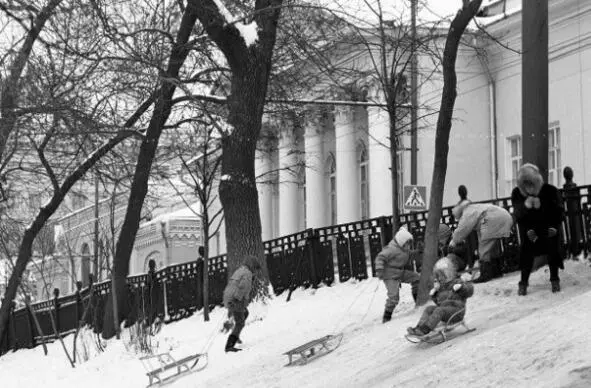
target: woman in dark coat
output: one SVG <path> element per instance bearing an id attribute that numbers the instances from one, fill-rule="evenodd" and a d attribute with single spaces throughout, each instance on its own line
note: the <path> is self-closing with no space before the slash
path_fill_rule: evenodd
<path id="1" fill-rule="evenodd" d="M 518 292 L 519 295 L 526 295 L 530 273 L 536 256 L 547 255 L 550 272 L 550 279 L 552 286 L 552 292 L 560 292 L 560 285 L 558 271 L 563 265 L 559 247 L 559 230 L 563 217 L 564 211 L 561 198 L 557 188 L 544 182 L 538 168 L 532 164 L 525 164 L 519 170 L 517 180 L 517 187 L 512 190 L 512 203 L 514 207 L 514 216 L 518 225 L 521 239 L 520 261 L 521 275 Z"/>

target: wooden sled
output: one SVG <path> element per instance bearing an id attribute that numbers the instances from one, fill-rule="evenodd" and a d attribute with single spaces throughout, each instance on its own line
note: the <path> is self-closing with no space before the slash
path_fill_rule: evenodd
<path id="1" fill-rule="evenodd" d="M 181 376 L 197 371 L 203 370 L 207 365 L 207 354 L 196 354 L 185 357 L 179 360 L 175 360 L 168 352 L 155 355 L 152 355 L 141 357 L 140 360 L 146 369 L 149 380 L 148 388 L 154 385 L 161 385 L 172 381 Z M 196 367 L 200 360 L 204 360 L 204 364 L 197 368 Z"/>
<path id="2" fill-rule="evenodd" d="M 471 328 L 465 323 L 464 319 L 455 323 L 451 323 L 457 315 L 465 311 L 465 308 L 453 314 L 446 322 L 445 322 L 437 327 L 429 333 L 423 336 L 419 336 L 408 334 L 405 335 L 405 337 L 409 342 L 414 343 L 422 343 L 439 344 L 444 342 L 448 340 L 448 336 L 450 332 L 454 331 L 457 327 L 461 326 L 465 329 L 462 334 L 464 334 L 475 331 L 475 328 Z"/>
<path id="3" fill-rule="evenodd" d="M 333 351 L 340 346 L 343 337 L 343 333 L 335 335 L 327 335 L 304 344 L 288 351 L 283 354 L 288 356 L 289 362 L 284 366 L 297 365 L 302 365 L 307 364 L 308 361 L 325 355 Z M 294 360 L 293 356 L 300 356 Z"/>

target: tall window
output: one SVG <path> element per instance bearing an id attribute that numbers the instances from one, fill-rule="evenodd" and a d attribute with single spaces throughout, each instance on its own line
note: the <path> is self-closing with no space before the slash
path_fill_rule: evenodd
<path id="1" fill-rule="evenodd" d="M 508 138 L 509 143 L 510 157 L 511 176 L 511 180 L 509 190 L 517 186 L 517 177 L 519 169 L 522 164 L 522 157 L 521 136 L 518 135 Z"/>
<path id="2" fill-rule="evenodd" d="M 369 219 L 369 181 L 368 177 L 369 173 L 368 168 L 368 159 L 367 150 L 364 144 L 360 143 L 357 149 L 359 168 L 360 199 L 361 213 L 361 219 Z"/>
<path id="3" fill-rule="evenodd" d="M 337 206 L 336 183 L 336 162 L 333 154 L 331 153 L 328 158 L 327 163 L 327 169 L 329 178 L 329 182 L 330 220 L 333 225 L 337 223 Z"/>
<path id="4" fill-rule="evenodd" d="M 560 178 L 561 168 L 560 138 L 560 127 L 559 122 L 553 122 L 549 124 L 548 135 L 548 145 L 549 149 L 548 162 L 548 183 L 549 183 L 558 187 Z"/>

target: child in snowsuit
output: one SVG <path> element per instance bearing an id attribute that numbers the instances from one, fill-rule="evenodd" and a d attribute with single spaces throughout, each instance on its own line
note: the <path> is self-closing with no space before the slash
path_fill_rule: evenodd
<path id="1" fill-rule="evenodd" d="M 235 347 L 236 343 L 240 341 L 239 336 L 245 324 L 248 313 L 247 307 L 251 300 L 251 293 L 253 280 L 255 272 L 261 268 L 257 260 L 254 256 L 247 256 L 244 260 L 243 264 L 232 274 L 224 290 L 223 297 L 224 306 L 228 309 L 228 317 L 233 318 L 235 322 L 233 329 L 227 340 L 225 348 L 226 353 L 230 351 L 235 352 L 243 350 Z"/>
<path id="2" fill-rule="evenodd" d="M 436 305 L 426 307 L 419 321 L 415 327 L 407 329 L 409 334 L 413 335 L 422 336 L 427 334 L 433 330 L 440 322 L 447 322 L 455 313 L 454 322 L 449 323 L 459 322 L 464 318 L 466 304 L 466 300 L 473 295 L 474 289 L 473 284 L 464 280 L 460 277 L 453 260 L 448 257 L 444 257 L 436 262 L 434 269 L 435 280 L 433 289 L 429 293 Z"/>
<path id="3" fill-rule="evenodd" d="M 391 320 L 392 314 L 399 301 L 399 290 L 402 283 L 410 283 L 412 288 L 412 294 L 415 301 L 418 290 L 419 274 L 408 268 L 408 264 L 421 252 L 409 250 L 413 240 L 413 235 L 402 226 L 390 243 L 376 256 L 375 263 L 376 276 L 384 282 L 387 292 L 387 297 L 383 319 L 383 324 Z"/>

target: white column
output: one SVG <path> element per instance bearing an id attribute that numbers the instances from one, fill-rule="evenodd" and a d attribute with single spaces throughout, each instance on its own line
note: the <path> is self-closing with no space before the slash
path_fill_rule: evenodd
<path id="1" fill-rule="evenodd" d="M 273 201 L 272 195 L 273 195 L 272 177 L 269 172 L 272 170 L 271 156 L 268 150 L 261 150 L 257 149 L 255 157 L 255 174 L 257 177 L 257 182 L 258 196 L 263 242 L 272 239 L 273 235 L 273 213 L 272 209 Z"/>
<path id="2" fill-rule="evenodd" d="M 345 107 L 339 107 L 335 109 L 335 122 L 336 174 L 337 202 L 337 219 L 338 223 L 344 223 L 356 221 L 360 220 L 360 203 L 359 192 L 358 169 L 356 146 L 355 119 L 355 108 Z"/>
<path id="3" fill-rule="evenodd" d="M 297 152 L 295 152 L 295 138 L 292 124 L 287 123 L 285 127 L 280 130 L 279 145 L 278 153 L 279 159 L 279 236 L 283 236 L 298 232 L 299 218 L 299 210 L 297 176 L 295 173 L 297 166 Z"/>
<path id="4" fill-rule="evenodd" d="M 389 128 L 389 118 L 387 112 L 382 108 L 372 107 L 368 109 L 368 124 L 369 180 L 370 206 L 370 218 L 392 214 L 392 184 L 390 166 L 391 166 Z"/>
<path id="5" fill-rule="evenodd" d="M 305 166 L 306 188 L 306 228 L 316 228 L 326 226 L 325 218 L 327 202 L 325 191 L 325 179 L 324 156 L 323 136 L 321 128 L 321 122 L 318 116 L 319 112 L 312 112 L 307 118 L 305 130 L 305 137 L 304 141 L 306 168 Z"/>

